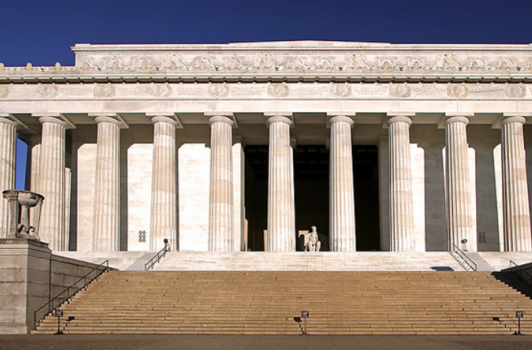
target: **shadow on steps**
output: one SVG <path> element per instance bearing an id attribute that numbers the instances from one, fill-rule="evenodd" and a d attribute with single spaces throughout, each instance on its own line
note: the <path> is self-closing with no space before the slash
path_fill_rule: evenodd
<path id="1" fill-rule="evenodd" d="M 493 272 L 492 275 L 498 280 L 527 296 L 528 298 L 532 299 L 532 286 L 526 282 L 520 277 L 517 274 L 509 272 Z"/>

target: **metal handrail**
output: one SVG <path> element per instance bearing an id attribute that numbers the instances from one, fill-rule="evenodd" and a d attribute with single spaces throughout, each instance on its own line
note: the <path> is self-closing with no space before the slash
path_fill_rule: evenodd
<path id="1" fill-rule="evenodd" d="M 45 304 L 39 308 L 34 311 L 34 325 L 37 326 L 38 312 L 47 306 L 48 306 L 48 312 L 42 316 L 39 320 L 39 322 L 47 315 L 54 311 L 58 308 L 65 302 L 69 301 L 73 297 L 81 290 L 85 288 L 89 285 L 95 280 L 99 278 L 102 274 L 109 270 L 109 262 L 110 261 L 106 260 L 86 274 L 53 298 L 52 298 Z M 95 271 L 99 270 L 103 265 L 104 267 L 96 276 L 92 278 L 87 282 L 87 277 Z M 83 285 L 76 290 L 71 294 L 71 289 L 75 287 L 82 280 L 84 281 Z M 61 298 L 62 301 L 55 307 L 54 306 L 56 300 L 60 298 L 66 292 L 66 298 Z"/>
<path id="2" fill-rule="evenodd" d="M 511 271 L 518 273 L 521 278 L 525 281 L 527 280 L 522 276 L 522 273 L 525 273 L 528 277 L 530 280 L 531 281 L 527 283 L 530 283 L 532 286 L 532 274 L 531 274 L 525 270 L 521 269 L 519 269 L 515 271 Z M 512 260 L 509 261 L 510 265 L 512 265 L 512 263 L 515 267 L 519 267 L 519 265 Z"/>
<path id="3" fill-rule="evenodd" d="M 469 257 L 457 246 L 453 243 L 453 251 L 451 251 L 451 255 L 455 258 L 459 264 L 467 270 L 468 268 L 472 270 L 473 271 L 477 271 L 477 264 Z M 453 255 L 452 253 L 455 253 L 460 259 Z"/>
<path id="4" fill-rule="evenodd" d="M 156 263 L 157 264 L 162 258 L 164 258 L 166 254 L 170 251 L 170 247 L 167 240 L 165 238 L 165 244 L 163 248 L 153 257 L 145 264 L 145 269 L 146 271 L 152 269 Z"/>

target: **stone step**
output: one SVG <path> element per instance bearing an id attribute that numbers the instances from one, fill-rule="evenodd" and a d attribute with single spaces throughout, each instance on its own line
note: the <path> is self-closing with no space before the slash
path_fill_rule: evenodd
<path id="1" fill-rule="evenodd" d="M 137 334 L 300 334 L 299 326 L 292 320 L 303 310 L 310 310 L 311 316 L 307 324 L 310 334 L 511 334 L 516 325 L 515 314 L 516 309 L 525 311 L 525 315 L 532 315 L 532 301 L 485 272 L 332 272 L 225 272 L 200 271 L 194 272 L 179 271 L 121 272 L 114 271 L 105 275 L 85 292 L 63 307 L 66 316 L 77 317 L 66 328 L 66 333 L 88 334 L 92 333 Z M 48 316 L 34 333 L 39 334 L 54 333 L 57 328 L 57 318 Z M 509 327 L 494 321 L 492 317 L 500 317 Z"/>

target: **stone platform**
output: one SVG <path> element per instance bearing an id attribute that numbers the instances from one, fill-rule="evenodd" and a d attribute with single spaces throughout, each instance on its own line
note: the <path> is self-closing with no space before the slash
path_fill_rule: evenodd
<path id="1" fill-rule="evenodd" d="M 175 251 L 169 253 L 155 268 L 156 270 L 209 271 L 432 271 L 460 271 L 464 270 L 448 252 L 294 252 L 219 252 L 197 251 Z M 105 252 L 72 252 L 56 252 L 57 255 L 98 264 L 109 259 L 109 265 L 120 270 L 143 270 L 145 262 L 157 252 L 135 251 Z M 513 252 L 480 252 L 468 255 L 478 264 L 480 271 L 497 271 L 512 267 L 512 261 L 520 265 L 532 262 L 532 253 Z"/>
<path id="2" fill-rule="evenodd" d="M 411 252 L 407 253 L 393 252 L 310 252 L 170 252 L 154 269 L 159 270 L 222 271 L 432 271 L 450 270 L 463 271 L 463 269 L 448 252 Z"/>

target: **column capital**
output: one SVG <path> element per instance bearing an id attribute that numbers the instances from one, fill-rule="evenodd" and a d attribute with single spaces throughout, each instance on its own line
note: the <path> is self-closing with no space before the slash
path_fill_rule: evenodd
<path id="1" fill-rule="evenodd" d="M 412 123 L 412 119 L 411 116 L 403 115 L 396 115 L 398 116 L 391 115 L 393 116 L 389 116 L 386 122 L 387 125 L 398 123 L 405 123 L 409 125 L 409 127 Z"/>
<path id="2" fill-rule="evenodd" d="M 150 118 L 152 123 L 155 124 L 160 122 L 165 123 L 172 124 L 175 128 L 182 129 L 183 129 L 183 126 L 181 122 L 175 113 L 171 112 L 149 112 L 145 115 Z"/>
<path id="3" fill-rule="evenodd" d="M 75 126 L 71 123 L 63 118 L 60 114 L 50 114 L 43 113 L 36 115 L 32 114 L 32 116 L 38 116 L 39 119 L 38 119 L 41 124 L 49 123 L 56 124 L 62 126 L 66 129 L 75 128 Z"/>
<path id="4" fill-rule="evenodd" d="M 213 116 L 209 117 L 208 122 L 208 123 L 211 127 L 214 123 L 218 123 L 219 122 L 229 124 L 231 127 L 236 125 L 235 121 L 229 117 L 225 116 L 215 115 L 217 116 Z"/>
<path id="5" fill-rule="evenodd" d="M 116 113 L 89 113 L 88 116 L 90 117 L 94 117 L 94 120 L 96 124 L 105 123 L 109 123 L 117 125 L 120 128 L 128 128 L 128 126 L 126 122 Z"/>
<path id="6" fill-rule="evenodd" d="M 291 126 L 293 125 L 293 116 L 291 112 L 265 112 L 264 115 L 267 118 L 266 121 L 267 126 L 269 127 L 272 123 L 279 122 L 285 123 Z"/>
<path id="7" fill-rule="evenodd" d="M 516 123 L 525 124 L 526 122 L 526 118 L 522 116 L 503 116 L 503 118 L 501 121 L 501 125 L 503 125 L 511 123 Z"/>
<path id="8" fill-rule="evenodd" d="M 19 121 L 18 119 L 11 114 L 9 113 L 0 113 L 0 123 L 6 124 L 17 127 L 17 126 L 21 125 L 27 128 L 27 126 Z"/>
<path id="9" fill-rule="evenodd" d="M 233 113 L 231 112 L 224 112 L 216 111 L 214 112 L 206 112 L 204 113 L 204 117 L 208 118 L 208 122 L 210 126 L 211 125 L 216 122 L 224 122 L 232 126 L 233 127 L 238 127 L 236 120 Z"/>
<path id="10" fill-rule="evenodd" d="M 327 113 L 328 121 L 327 119 L 327 124 L 328 128 L 332 124 L 341 122 L 348 123 L 352 128 L 355 123 L 355 113 L 351 113 L 347 114 L 347 113 L 343 114 L 333 113 Z"/>
<path id="11" fill-rule="evenodd" d="M 448 116 L 446 115 L 445 119 L 444 120 L 444 125 L 446 126 L 453 123 L 462 123 L 466 125 L 468 125 L 470 120 L 468 116 L 458 115 L 454 116 L 456 115 Z"/>

